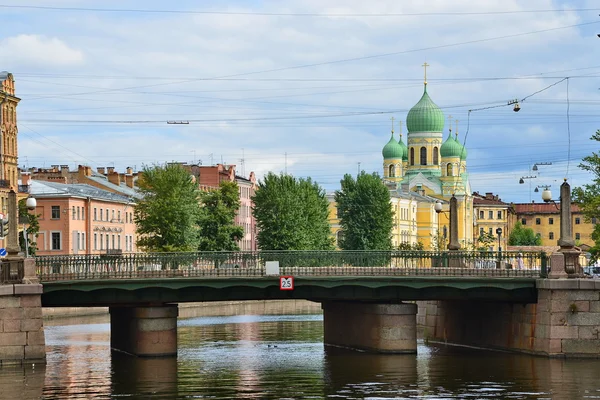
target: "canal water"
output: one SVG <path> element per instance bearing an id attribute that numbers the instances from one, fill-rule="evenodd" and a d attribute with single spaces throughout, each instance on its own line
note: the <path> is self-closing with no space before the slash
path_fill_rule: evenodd
<path id="1" fill-rule="evenodd" d="M 57 319 L 46 322 L 47 364 L 0 368 L 0 399 L 319 399 L 600 399 L 600 360 L 560 360 L 418 342 L 418 355 L 377 355 L 330 348 L 323 345 L 323 322 L 318 307 L 297 303 L 274 302 L 251 305 L 235 305 L 182 310 L 178 325 L 179 353 L 177 358 L 160 359 L 140 359 L 110 352 L 108 318 L 104 316 Z"/>

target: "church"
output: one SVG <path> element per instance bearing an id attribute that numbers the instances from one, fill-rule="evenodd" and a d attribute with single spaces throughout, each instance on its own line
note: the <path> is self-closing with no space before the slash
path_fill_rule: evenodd
<path id="1" fill-rule="evenodd" d="M 457 126 L 453 135 L 450 119 L 447 136 L 444 141 L 445 115 L 429 96 L 425 71 L 424 91 L 420 99 L 409 111 L 406 118 L 407 135 L 405 144 L 400 131 L 399 140 L 395 140 L 393 127 L 389 141 L 383 148 L 383 180 L 391 189 L 392 200 L 408 199 L 416 202 L 417 206 L 410 225 L 417 232 L 409 232 L 409 243 L 421 242 L 428 249 L 445 250 L 448 242 L 449 222 L 449 202 L 452 196 L 456 197 L 458 205 L 458 238 L 462 250 L 471 246 L 473 239 L 473 199 L 467 173 L 467 150 L 459 140 Z M 435 209 L 435 202 L 442 202 L 442 211 L 438 213 Z M 403 238 L 404 233 L 397 233 Z"/>

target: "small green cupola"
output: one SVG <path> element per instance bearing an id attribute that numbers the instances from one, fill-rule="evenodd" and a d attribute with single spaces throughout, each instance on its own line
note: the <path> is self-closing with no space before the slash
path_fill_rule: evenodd
<path id="1" fill-rule="evenodd" d="M 451 131 L 446 141 L 442 145 L 440 149 L 440 154 L 442 158 L 461 157 L 461 153 L 463 153 L 463 146 L 454 138 L 452 136 Z"/>
<path id="2" fill-rule="evenodd" d="M 427 92 L 427 85 L 425 84 L 424 92 L 421 98 L 417 104 L 411 108 L 407 116 L 407 126 L 409 133 L 420 132 L 443 132 L 445 120 L 444 115 L 440 108 L 432 101 Z"/>
<path id="3" fill-rule="evenodd" d="M 403 142 L 402 138 L 402 134 L 400 132 L 398 144 L 399 143 L 403 150 L 403 154 L 402 159 L 403 161 L 407 161 L 408 159 L 408 149 L 407 145 Z"/>
<path id="4" fill-rule="evenodd" d="M 395 140 L 393 130 L 391 136 L 387 144 L 383 147 L 382 154 L 384 159 L 402 159 L 404 156 L 404 150 L 402 146 Z"/>

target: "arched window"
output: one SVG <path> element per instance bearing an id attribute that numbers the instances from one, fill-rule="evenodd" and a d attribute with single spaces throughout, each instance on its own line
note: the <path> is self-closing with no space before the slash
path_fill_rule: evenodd
<path id="1" fill-rule="evenodd" d="M 338 247 L 340 246 L 340 242 L 343 241 L 344 237 L 344 232 L 340 230 L 341 231 L 338 231 L 336 235 L 337 237 L 337 241 Z"/>
<path id="2" fill-rule="evenodd" d="M 410 163 L 411 165 L 415 165 L 415 159 L 414 148 L 411 147 L 410 152 Z"/>
<path id="3" fill-rule="evenodd" d="M 388 177 L 395 177 L 395 167 L 392 163 L 392 165 L 389 165 L 388 170 Z"/>
<path id="4" fill-rule="evenodd" d="M 438 156 L 438 147 L 434 147 L 433 150 L 433 163 L 434 165 L 438 165 L 439 161 Z"/>
<path id="5" fill-rule="evenodd" d="M 453 176 L 453 171 L 452 164 L 448 163 L 447 166 L 447 171 L 446 175 L 449 176 Z"/>
<path id="6" fill-rule="evenodd" d="M 426 147 L 421 147 L 420 152 L 420 165 L 427 165 L 427 151 Z"/>

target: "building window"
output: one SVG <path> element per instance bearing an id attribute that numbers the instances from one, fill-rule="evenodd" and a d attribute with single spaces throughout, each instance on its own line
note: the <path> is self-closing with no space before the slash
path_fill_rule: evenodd
<path id="1" fill-rule="evenodd" d="M 115 243 L 115 236 L 113 233 L 112 238 L 112 249 L 115 249 L 116 248 Z"/>
<path id="2" fill-rule="evenodd" d="M 111 220 L 114 220 L 115 218 L 115 210 L 113 209 L 111 210 L 112 212 Z"/>
<path id="3" fill-rule="evenodd" d="M 81 235 L 81 249 L 85 250 L 86 248 L 85 232 L 82 232 Z"/>
<path id="4" fill-rule="evenodd" d="M 121 236 L 122 235 L 118 234 L 118 249 L 121 249 Z"/>
<path id="5" fill-rule="evenodd" d="M 521 220 L 521 224 L 524 225 L 526 225 L 527 221 L 525 218 L 522 218 Z"/>
<path id="6" fill-rule="evenodd" d="M 490 235 L 493 235 L 493 229 L 491 226 L 488 231 Z"/>
<path id="7" fill-rule="evenodd" d="M 497 211 L 497 219 L 501 220 L 503 218 L 503 214 L 502 211 Z"/>
<path id="8" fill-rule="evenodd" d="M 540 225 L 541 224 L 541 220 L 540 218 L 536 218 L 535 221 L 536 225 Z"/>
<path id="9" fill-rule="evenodd" d="M 575 224 L 580 224 L 580 218 L 575 218 Z"/>
<path id="10" fill-rule="evenodd" d="M 411 147 L 410 152 L 410 163 L 411 165 L 415 165 L 415 159 L 414 148 Z"/>
<path id="11" fill-rule="evenodd" d="M 81 219 L 84 220 L 85 220 L 85 208 L 83 207 L 81 207 Z"/>
<path id="12" fill-rule="evenodd" d="M 421 147 L 420 150 L 420 165 L 427 165 L 427 151 L 426 147 Z"/>
<path id="13" fill-rule="evenodd" d="M 75 220 L 76 218 L 76 208 L 78 207 L 72 207 L 72 219 Z"/>
<path id="14" fill-rule="evenodd" d="M 109 238 L 109 234 L 107 234 L 105 235 L 106 243 L 106 250 L 109 250 L 109 243 L 110 245 Z"/>
<path id="15" fill-rule="evenodd" d="M 54 219 L 60 219 L 60 206 L 51 206 L 51 218 Z"/>
<path id="16" fill-rule="evenodd" d="M 93 217 L 94 221 L 97 221 L 97 210 L 98 209 L 94 208 L 94 215 Z"/>
<path id="17" fill-rule="evenodd" d="M 438 155 L 439 151 L 438 152 L 438 147 L 434 147 L 433 150 L 433 163 L 434 165 L 438 165 L 439 161 Z"/>
<path id="18" fill-rule="evenodd" d="M 109 221 L 109 210 L 107 207 L 106 212 L 106 221 Z"/>
<path id="19" fill-rule="evenodd" d="M 580 233 L 575 233 L 575 238 L 576 240 L 580 240 Z"/>
<path id="20" fill-rule="evenodd" d="M 52 232 L 51 235 L 51 250 L 61 250 L 61 232 Z"/>
<path id="21" fill-rule="evenodd" d="M 93 249 L 96 250 L 98 249 L 97 244 L 97 233 L 94 233 L 94 242 Z"/>
<path id="22" fill-rule="evenodd" d="M 553 219 L 551 216 L 548 220 L 549 225 L 553 225 L 554 220 Z"/>
<path id="23" fill-rule="evenodd" d="M 118 221 L 121 222 L 121 211 L 118 211 Z"/>
<path id="24" fill-rule="evenodd" d="M 480 230 L 479 235 L 482 236 L 484 235 L 484 231 L 485 232 L 483 227 L 480 227 Z"/>
<path id="25" fill-rule="evenodd" d="M 549 232 L 549 239 L 554 239 L 554 233 L 553 232 Z"/>
<path id="26" fill-rule="evenodd" d="M 492 220 L 493 218 L 493 211 L 488 211 L 488 219 Z"/>
<path id="27" fill-rule="evenodd" d="M 100 208 L 100 221 L 103 221 L 103 209 Z"/>
<path id="28" fill-rule="evenodd" d="M 388 170 L 388 176 L 391 177 L 395 177 L 395 166 L 393 165 L 389 165 Z"/>
<path id="29" fill-rule="evenodd" d="M 448 163 L 446 167 L 446 172 L 447 176 L 453 176 L 453 169 L 452 164 Z"/>
<path id="30" fill-rule="evenodd" d="M 480 211 L 479 214 L 480 219 L 484 219 L 484 211 Z"/>

